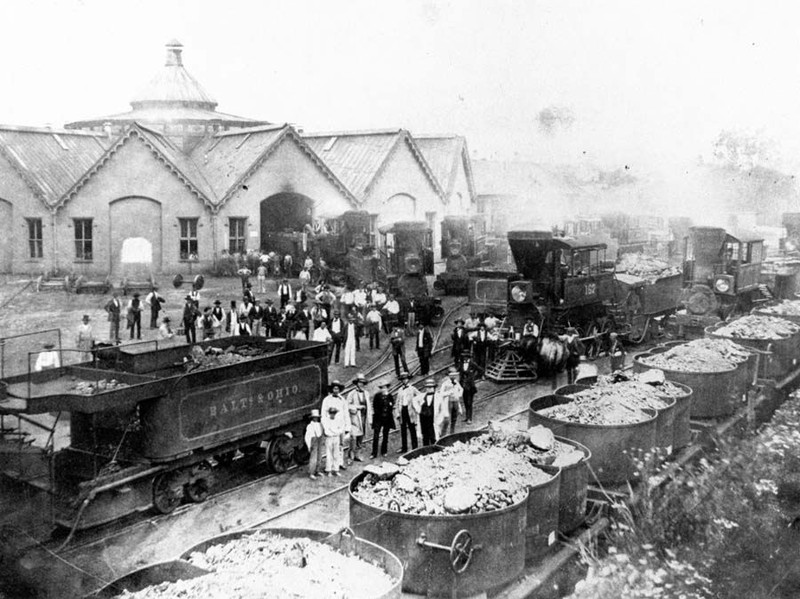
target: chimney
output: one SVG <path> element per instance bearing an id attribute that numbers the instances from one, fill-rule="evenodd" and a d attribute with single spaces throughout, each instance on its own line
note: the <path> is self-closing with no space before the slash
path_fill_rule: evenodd
<path id="1" fill-rule="evenodd" d="M 181 56 L 183 45 L 178 41 L 174 39 L 166 44 L 167 52 L 165 66 L 182 66 L 182 58 Z"/>

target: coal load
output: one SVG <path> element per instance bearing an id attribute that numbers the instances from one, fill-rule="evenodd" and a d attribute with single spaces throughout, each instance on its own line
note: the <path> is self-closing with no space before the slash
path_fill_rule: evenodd
<path id="1" fill-rule="evenodd" d="M 714 334 L 726 337 L 744 339 L 777 340 L 790 337 L 800 332 L 800 325 L 784 319 L 775 317 L 755 315 L 747 315 L 731 322 L 724 326 L 715 330 Z"/>
<path id="2" fill-rule="evenodd" d="M 600 375 L 597 380 L 595 387 L 604 387 L 610 385 L 632 383 L 645 384 L 653 390 L 659 397 L 681 397 L 686 394 L 685 390 L 674 383 L 665 379 L 663 371 L 655 369 L 640 373 L 631 373 L 618 371 L 607 375 Z"/>
<path id="3" fill-rule="evenodd" d="M 119 598 L 136 599 L 184 598 L 191 599 L 363 599 L 384 595 L 396 582 L 381 568 L 367 562 L 356 556 L 347 556 L 328 545 L 305 538 L 288 538 L 263 530 L 247 536 L 209 547 L 206 551 L 191 554 L 189 561 L 194 565 L 212 572 L 193 579 L 162 583 L 133 593 L 122 593 Z"/>
<path id="4" fill-rule="evenodd" d="M 741 346 L 726 339 L 703 338 L 694 340 L 671 348 L 665 352 L 644 356 L 639 360 L 644 364 L 650 367 L 683 372 L 701 372 L 706 373 L 730 371 L 736 368 L 750 357 L 750 352 Z"/>
<path id="5" fill-rule="evenodd" d="M 95 394 L 118 389 L 130 386 L 129 385 L 115 379 L 101 379 L 93 382 L 85 381 L 77 381 L 70 388 L 70 390 L 82 395 L 93 395 Z"/>
<path id="6" fill-rule="evenodd" d="M 244 345 L 236 346 L 232 345 L 224 349 L 213 347 L 204 348 L 194 345 L 191 351 L 191 358 L 186 361 L 185 368 L 190 372 L 198 371 L 241 363 L 247 360 L 265 355 L 269 352 L 262 348 L 256 346 Z"/>
<path id="7" fill-rule="evenodd" d="M 395 476 L 386 481 L 369 473 L 353 491 L 353 496 L 363 503 L 377 508 L 418 515 L 470 514 L 494 511 L 519 503 L 526 497 L 528 487 L 549 481 L 551 476 L 538 468 L 522 454 L 497 445 L 469 444 L 459 442 L 440 451 L 409 460 Z"/>

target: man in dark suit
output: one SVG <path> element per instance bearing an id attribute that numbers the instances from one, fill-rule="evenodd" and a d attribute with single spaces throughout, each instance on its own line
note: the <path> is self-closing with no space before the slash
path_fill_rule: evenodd
<path id="1" fill-rule="evenodd" d="M 469 341 L 464 325 L 464 319 L 457 319 L 455 322 L 456 326 L 452 333 L 451 338 L 452 342 L 451 355 L 457 368 L 461 361 L 461 356 L 464 351 L 468 349 Z"/>
<path id="2" fill-rule="evenodd" d="M 118 344 L 120 343 L 119 329 L 121 317 L 121 304 L 118 292 L 113 292 L 111 300 L 105 305 L 105 309 L 108 314 L 108 320 L 110 325 L 109 332 L 109 338 L 111 342 Z"/>
<path id="3" fill-rule="evenodd" d="M 279 316 L 278 310 L 275 307 L 272 299 L 269 298 L 265 300 L 265 306 L 263 310 L 262 320 L 266 337 L 273 337 L 278 336 L 276 333 Z"/>
<path id="4" fill-rule="evenodd" d="M 381 455 L 386 455 L 388 450 L 388 439 L 390 430 L 396 428 L 394 420 L 394 398 L 389 392 L 389 382 L 384 382 L 379 385 L 379 390 L 373 398 L 372 423 L 373 435 L 372 458 L 376 458 L 378 454 L 379 440 L 382 432 L 383 437 L 380 447 Z"/>
<path id="5" fill-rule="evenodd" d="M 199 312 L 191 296 L 186 296 L 182 319 L 187 343 L 192 344 L 196 343 L 196 323 Z"/>
<path id="6" fill-rule="evenodd" d="M 416 334 L 415 345 L 416 352 L 420 363 L 420 371 L 421 375 L 425 376 L 429 373 L 430 365 L 430 357 L 432 352 L 433 342 L 433 337 L 429 328 L 424 325 L 422 321 L 418 321 Z"/>
<path id="7" fill-rule="evenodd" d="M 341 318 L 339 311 L 334 311 L 329 327 L 332 337 L 332 348 L 329 357 L 329 364 L 332 357 L 337 365 L 339 363 L 341 350 L 341 349 L 345 339 L 346 323 Z"/>
<path id="8" fill-rule="evenodd" d="M 490 339 L 484 323 L 480 323 L 472 342 L 472 352 L 475 365 L 479 371 L 481 378 L 484 374 L 487 360 L 487 354 L 490 342 Z"/>
<path id="9" fill-rule="evenodd" d="M 288 303 L 292 296 L 292 291 L 291 287 L 286 278 L 283 278 L 278 288 L 278 292 L 280 303 L 280 307 L 284 307 Z"/>

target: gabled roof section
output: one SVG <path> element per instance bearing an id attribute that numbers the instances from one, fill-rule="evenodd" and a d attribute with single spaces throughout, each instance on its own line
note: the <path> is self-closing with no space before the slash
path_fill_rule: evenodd
<path id="1" fill-rule="evenodd" d="M 306 154 L 327 179 L 354 205 L 358 203 L 355 196 L 350 190 L 306 142 L 290 124 L 257 127 L 221 132 L 206 138 L 192 150 L 191 158 L 205 174 L 208 182 L 218 199 L 218 204 L 222 205 L 249 179 L 276 150 L 283 141 L 290 140 L 296 143 L 302 152 Z"/>
<path id="2" fill-rule="evenodd" d="M 137 123 L 133 123 L 119 136 L 107 150 L 59 200 L 56 206 L 62 205 L 77 194 L 80 189 L 87 184 L 122 147 L 133 139 L 137 139 L 144 143 L 154 156 L 158 160 L 180 180 L 186 188 L 205 204 L 211 208 L 215 208 L 213 192 L 200 171 L 195 164 L 164 136 Z"/>
<path id="3" fill-rule="evenodd" d="M 424 134 L 413 136 L 416 143 L 421 150 L 445 194 L 449 198 L 453 192 L 458 172 L 459 165 L 463 165 L 470 196 L 470 201 L 474 201 L 476 195 L 475 190 L 471 162 L 468 152 L 465 137 L 456 135 L 444 135 Z"/>
<path id="4" fill-rule="evenodd" d="M 354 194 L 361 202 L 365 201 L 372 187 L 386 168 L 394 152 L 403 144 L 407 145 L 422 169 L 435 192 L 444 199 L 444 194 L 429 165 L 411 135 L 404 129 L 315 133 L 304 133 L 303 137 L 309 145 Z"/>
<path id="5" fill-rule="evenodd" d="M 113 142 L 103 134 L 89 132 L 61 130 L 46 128 L 0 126 L 0 152 L 9 162 L 36 196 L 47 206 L 52 208 L 58 205 L 61 198 L 107 150 Z"/>

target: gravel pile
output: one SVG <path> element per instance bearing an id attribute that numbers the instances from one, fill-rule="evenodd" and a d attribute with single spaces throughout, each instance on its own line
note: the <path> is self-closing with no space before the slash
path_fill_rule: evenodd
<path id="1" fill-rule="evenodd" d="M 750 357 L 750 352 L 741 346 L 726 339 L 718 339 L 704 338 L 691 341 L 671 348 L 665 352 L 642 357 L 641 362 L 651 367 L 669 370 L 687 372 L 701 372 L 705 373 L 730 371 Z"/>
<path id="2" fill-rule="evenodd" d="M 206 552 L 193 553 L 189 559 L 190 563 L 213 572 L 193 579 L 155 585 L 134 593 L 124 593 L 118 597 L 130 599 L 154 599 L 165 598 L 200 599 L 367 599 L 387 593 L 396 582 L 382 569 L 355 556 L 346 556 L 328 545 L 305 538 L 288 538 L 265 531 L 257 531 L 251 535 L 208 548 Z"/>
<path id="3" fill-rule="evenodd" d="M 776 305 L 759 308 L 759 312 L 760 312 L 777 316 L 800 316 L 800 301 L 796 300 L 785 300 Z"/>
<path id="4" fill-rule="evenodd" d="M 370 474 L 363 479 L 353 493 L 358 500 L 375 507 L 410 514 L 435 515 L 473 513 L 493 511 L 518 503 L 525 498 L 528 486 L 548 481 L 552 477 L 531 463 L 524 455 L 496 445 L 468 444 L 459 442 L 438 452 L 412 459 L 391 480 L 382 480 Z"/>
<path id="5" fill-rule="evenodd" d="M 726 337 L 745 339 L 775 340 L 790 337 L 800 331 L 800 325 L 784 319 L 769 316 L 747 315 L 732 322 L 716 330 L 715 334 Z"/>
<path id="6" fill-rule="evenodd" d="M 653 282 L 657 279 L 682 273 L 679 267 L 671 266 L 667 263 L 661 260 L 638 253 L 629 253 L 622 255 L 616 266 L 616 272 L 624 272 L 647 280 Z"/>

